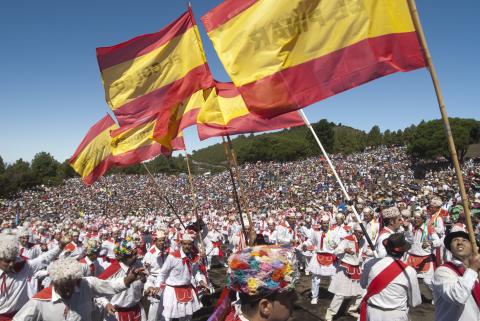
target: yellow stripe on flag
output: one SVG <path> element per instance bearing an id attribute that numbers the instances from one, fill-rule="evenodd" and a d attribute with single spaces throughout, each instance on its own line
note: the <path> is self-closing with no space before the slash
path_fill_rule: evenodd
<path id="1" fill-rule="evenodd" d="M 103 70 L 102 75 L 108 104 L 114 110 L 131 101 L 138 97 L 170 84 L 175 81 L 181 79 L 190 71 L 196 67 L 203 65 L 206 61 L 202 50 L 192 50 L 192 48 L 198 48 L 198 31 L 196 26 L 190 28 L 183 34 L 174 38 L 167 43 L 152 51 L 128 61 L 113 66 Z"/>
<path id="2" fill-rule="evenodd" d="M 149 138 L 152 133 L 155 126 L 155 119 L 152 120 L 129 129 L 122 132 L 112 138 L 112 155 L 116 156 L 132 151 L 139 149 L 141 147 L 148 146 L 157 143 Z"/>
<path id="3" fill-rule="evenodd" d="M 275 73 L 326 55 L 364 40 L 384 35 L 410 32 L 415 31 L 406 1 L 402 0 L 331 0 L 327 1 L 283 0 L 259 0 L 247 9 L 208 32 L 221 61 L 237 87 L 254 82 Z"/>
<path id="4" fill-rule="evenodd" d="M 197 124 L 216 124 L 222 126 L 226 126 L 231 120 L 249 114 L 249 112 L 240 94 L 233 97 L 225 97 L 219 96 L 215 90 L 211 90 L 210 94 L 205 103 L 198 113 L 197 120 Z"/>

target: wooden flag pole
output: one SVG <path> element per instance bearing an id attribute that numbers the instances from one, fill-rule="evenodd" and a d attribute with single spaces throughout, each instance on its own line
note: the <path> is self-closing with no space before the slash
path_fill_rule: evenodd
<path id="1" fill-rule="evenodd" d="M 173 205 L 170 201 L 166 196 L 162 194 L 162 196 L 175 215 L 179 220 L 183 228 L 186 229 L 185 225 L 184 224 L 179 215 L 175 209 Z M 155 180 L 152 174 L 144 162 L 142 164 L 146 170 L 152 182 L 156 187 L 160 192 L 161 190 L 161 189 L 157 182 Z"/>
<path id="2" fill-rule="evenodd" d="M 474 253 L 478 252 L 472 223 L 468 197 L 465 188 L 462 173 L 457 154 L 445 105 L 436 71 L 433 64 L 430 52 L 428 48 L 426 39 L 420 20 L 418 12 L 416 7 L 415 0 L 408 0 L 408 3 L 412 18 L 421 46 L 423 48 L 424 56 L 433 84 L 435 90 L 438 103 L 444 126 L 445 132 L 447 137 L 450 154 L 453 162 L 465 213 L 467 229 Z"/>
<path id="3" fill-rule="evenodd" d="M 241 182 L 240 169 L 239 171 L 236 155 L 236 153 L 233 147 L 233 145 L 229 135 L 228 134 L 226 135 L 227 139 L 228 145 L 232 158 L 235 169 L 236 174 L 239 187 L 242 201 L 243 201 L 243 205 L 247 210 L 246 214 L 250 225 L 250 228 L 253 228 L 253 222 L 250 213 L 248 212 L 248 208 L 246 198 L 243 187 L 242 180 Z"/>
<path id="4" fill-rule="evenodd" d="M 196 216 L 196 220 L 198 232 L 198 237 L 199 245 L 202 250 L 204 249 L 202 236 L 201 235 L 200 219 L 199 218 L 197 203 L 196 198 L 196 194 L 193 182 L 193 178 L 190 166 L 188 153 L 185 149 L 187 168 L 188 169 L 189 181 L 190 187 L 193 200 L 195 216 Z"/>
<path id="5" fill-rule="evenodd" d="M 240 217 L 240 221 L 245 239 L 246 244 L 248 241 L 248 235 L 245 226 L 241 207 L 237 192 L 236 186 L 233 173 L 231 166 L 231 161 L 230 154 L 228 151 L 228 147 L 226 143 L 225 139 L 222 135 L 222 138 L 227 165 L 229 171 L 233 189 L 233 192 L 238 212 Z"/>
<path id="6" fill-rule="evenodd" d="M 320 148 L 332 171 L 347 201 L 351 201 L 349 194 L 348 194 L 329 157 L 319 139 L 313 128 L 310 123 L 303 110 L 300 110 L 300 114 L 306 125 L 310 130 Z M 355 216 L 363 232 L 365 237 L 376 258 L 377 254 L 375 250 L 375 246 L 369 236 L 366 229 L 359 216 L 357 212 L 354 204 L 351 204 Z"/>

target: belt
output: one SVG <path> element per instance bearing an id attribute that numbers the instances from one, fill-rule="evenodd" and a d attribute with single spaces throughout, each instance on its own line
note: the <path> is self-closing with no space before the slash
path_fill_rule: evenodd
<path id="1" fill-rule="evenodd" d="M 375 305 L 371 303 L 366 304 L 370 307 L 383 311 L 395 311 L 398 309 L 394 308 L 386 308 Z"/>

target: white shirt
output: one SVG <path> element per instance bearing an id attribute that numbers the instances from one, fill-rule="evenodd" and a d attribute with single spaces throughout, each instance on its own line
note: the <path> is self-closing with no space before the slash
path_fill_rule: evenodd
<path id="1" fill-rule="evenodd" d="M 401 273 L 385 288 L 379 293 L 370 297 L 368 302 L 376 306 L 378 306 L 387 310 L 408 311 L 409 307 L 414 307 L 422 303 L 420 291 L 418 283 L 416 271 L 408 265 L 405 270 Z M 370 260 L 365 263 L 363 272 L 361 277 L 360 284 L 362 288 L 367 289 L 373 279 L 392 263 L 394 259 L 389 256 L 384 258 L 375 258 Z"/>
<path id="2" fill-rule="evenodd" d="M 382 231 L 381 230 L 377 239 L 376 246 L 376 250 L 378 258 L 383 258 L 387 256 L 387 253 L 385 248 L 383 244 L 383 241 L 389 237 L 391 235 L 395 233 L 394 231 L 387 227 L 383 227 L 385 228 Z"/>
<path id="3" fill-rule="evenodd" d="M 36 320 L 49 321 L 67 320 L 68 321 L 92 321 L 92 312 L 94 308 L 93 298 L 104 295 L 114 294 L 127 289 L 123 279 L 103 280 L 93 277 L 87 277 L 80 280 L 80 284 L 76 288 L 71 298 L 65 301 L 57 294 L 52 286 L 52 298 L 43 300 L 35 299 L 30 300 L 14 317 L 13 321 L 32 321 Z"/>
<path id="4" fill-rule="evenodd" d="M 143 294 L 144 284 L 141 280 L 136 280 L 131 284 L 129 288 L 122 292 L 116 294 L 112 296 L 103 297 L 96 300 L 104 307 L 109 303 L 115 306 L 123 308 L 129 308 L 134 306 L 139 303 L 141 299 Z M 129 267 L 119 261 L 120 269 L 116 273 L 109 278 L 109 280 L 119 279 L 118 278 L 122 279 L 127 276 Z"/>
<path id="5" fill-rule="evenodd" d="M 0 270 L 0 286 L 5 281 L 7 292 L 0 291 L 0 314 L 11 313 L 19 310 L 28 302 L 28 291 L 27 287 L 28 279 L 34 275 L 38 271 L 46 267 L 48 263 L 58 256 L 61 250 L 57 247 L 44 253 L 35 259 L 26 261 L 23 267 L 19 272 L 13 273 L 6 273 L 2 270 Z"/>
<path id="6" fill-rule="evenodd" d="M 443 243 L 435 232 L 429 235 L 427 224 L 423 224 L 421 228 L 415 228 L 413 231 L 413 241 L 412 246 L 409 252 L 411 254 L 419 256 L 427 256 L 432 254 L 432 247 L 430 246 L 423 248 L 423 242 L 428 241 L 432 241 L 433 247 L 440 247 Z"/>
<path id="7" fill-rule="evenodd" d="M 329 229 L 326 233 L 322 230 L 318 231 L 313 231 L 310 239 L 308 240 L 304 243 L 307 247 L 311 245 L 315 246 L 314 247 L 314 251 L 318 253 L 333 253 L 333 247 L 337 245 L 333 242 L 331 232 Z M 323 244 L 322 241 L 322 234 L 323 236 Z"/>
<path id="8" fill-rule="evenodd" d="M 475 282 L 478 281 L 478 274 L 473 270 L 467 268 L 463 276 L 458 276 L 457 273 L 448 267 L 441 266 L 435 271 L 434 278 L 435 317 L 435 321 L 449 321 L 453 320 L 464 321 L 480 321 L 480 311 L 475 301 L 471 292 Z M 462 265 L 461 261 L 455 260 L 452 263 L 458 266 Z"/>
<path id="9" fill-rule="evenodd" d="M 182 249 L 180 249 L 180 259 L 171 254 L 168 256 L 157 278 L 156 283 L 157 287 L 163 284 L 174 286 L 190 285 L 191 284 L 195 286 L 195 281 L 205 281 L 205 277 L 203 275 L 200 271 L 198 267 L 199 260 L 191 263 L 191 273 L 189 270 L 187 264 L 183 264 L 183 260 L 186 256 Z"/>

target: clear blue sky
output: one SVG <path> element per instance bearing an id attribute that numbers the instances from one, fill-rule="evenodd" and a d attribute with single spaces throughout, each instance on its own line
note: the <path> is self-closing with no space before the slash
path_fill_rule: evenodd
<path id="1" fill-rule="evenodd" d="M 119 0 L 83 1 L 48 0 L 40 1 L 15 0 L 3 2 L 0 12 L 0 154 L 5 162 L 12 162 L 19 158 L 30 161 L 36 152 L 48 151 L 61 162 L 72 154 L 90 127 L 108 111 L 95 55 L 95 47 L 114 45 L 138 35 L 157 31 L 185 11 L 189 2 L 180 0 L 130 1 Z M 480 27 L 480 4 L 479 0 L 447 1 L 416 0 L 446 102 L 447 110 L 450 116 L 480 119 L 480 65 L 479 61 L 480 45 L 478 34 Z M 402 129 L 423 119 L 427 120 L 441 117 L 428 72 L 422 69 L 408 73 L 398 73 L 369 83 L 310 106 L 304 110 L 312 122 L 323 118 L 367 131 L 377 123 L 381 129 Z M 200 21 L 200 16 L 218 4 L 221 0 L 191 0 L 192 6 L 198 22 L 208 60 L 215 78 L 225 81 L 229 80 L 217 57 Z M 187 148 L 191 151 L 219 141 L 212 139 L 200 142 L 193 126 L 185 132 Z"/>

